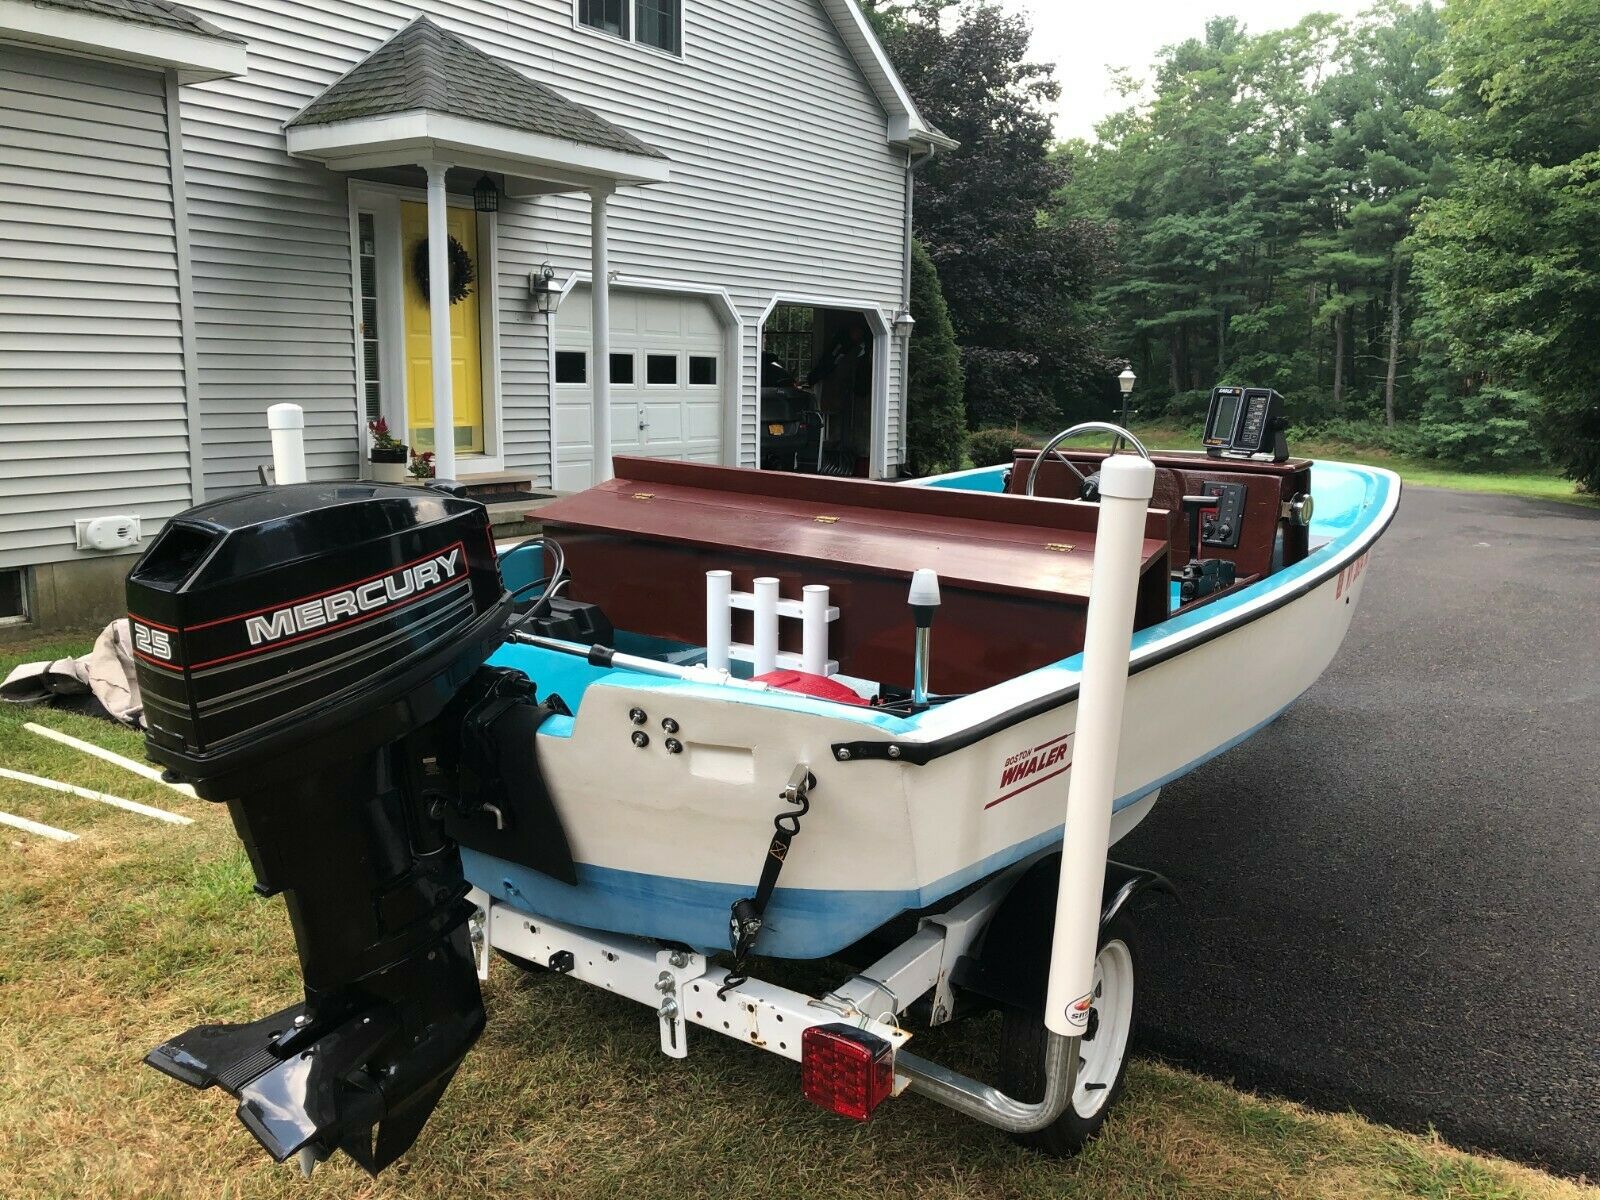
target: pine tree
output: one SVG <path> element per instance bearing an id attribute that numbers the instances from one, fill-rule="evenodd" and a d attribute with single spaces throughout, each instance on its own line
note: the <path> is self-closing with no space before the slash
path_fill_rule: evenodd
<path id="1" fill-rule="evenodd" d="M 907 412 L 907 463 L 912 474 L 922 475 L 960 468 L 966 440 L 966 412 L 963 398 L 965 378 L 950 316 L 935 265 L 920 241 L 912 242 L 911 311 L 916 321 L 908 349 Z"/>

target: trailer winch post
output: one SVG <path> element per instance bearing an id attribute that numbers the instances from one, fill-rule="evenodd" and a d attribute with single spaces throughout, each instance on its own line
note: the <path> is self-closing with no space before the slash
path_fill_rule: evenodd
<path id="1" fill-rule="evenodd" d="M 267 414 L 272 450 L 275 483 L 279 485 L 306 483 L 308 479 L 304 447 L 304 414 L 301 406 L 289 403 L 281 403 L 268 407 Z"/>
<path id="2" fill-rule="evenodd" d="M 1067 803 L 1045 1015 L 1045 1026 L 1054 1034 L 1076 1038 L 1085 1033 L 1093 1001 L 1092 988 L 1117 771 L 1135 606 L 1148 504 L 1153 492 L 1154 466 L 1142 456 L 1112 454 L 1100 467 L 1100 502 Z"/>

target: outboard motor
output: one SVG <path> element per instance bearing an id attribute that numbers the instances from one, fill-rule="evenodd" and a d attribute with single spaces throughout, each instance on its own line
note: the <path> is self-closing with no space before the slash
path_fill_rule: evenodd
<path id="1" fill-rule="evenodd" d="M 305 1171 L 341 1148 L 374 1174 L 410 1147 L 485 1021 L 468 925 L 473 910 L 446 818 L 462 819 L 457 773 L 463 714 L 513 674 L 480 667 L 501 639 L 512 603 L 501 582 L 484 507 L 435 489 L 346 483 L 276 486 L 200 505 L 171 520 L 128 577 L 128 599 L 151 757 L 193 783 L 203 797 L 227 804 L 264 896 L 285 894 L 304 981 L 304 1001 L 252 1024 L 198 1026 L 152 1051 L 145 1062 L 194 1088 L 220 1085 L 239 1100 L 238 1117 L 277 1161 L 297 1154 Z"/>

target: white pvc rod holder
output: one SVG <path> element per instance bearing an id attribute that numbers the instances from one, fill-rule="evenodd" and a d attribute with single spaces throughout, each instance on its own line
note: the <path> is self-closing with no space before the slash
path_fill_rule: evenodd
<path id="1" fill-rule="evenodd" d="M 713 570 L 706 573 L 706 666 L 714 670 L 726 670 L 730 669 L 732 573 L 726 570 Z"/>
<path id="2" fill-rule="evenodd" d="M 1092 1003 L 1093 970 L 1098 948 L 1099 926 L 1130 655 L 1136 595 L 1142 566 L 1142 547 L 1148 504 L 1153 492 L 1154 468 L 1146 458 L 1132 455 L 1112 455 L 1100 468 L 1100 502 L 1066 813 L 1045 1015 L 1046 1028 L 1059 1035 L 1078 1038 L 1085 1032 Z"/>
<path id="3" fill-rule="evenodd" d="M 304 413 L 300 406 L 288 402 L 269 406 L 267 415 L 272 448 L 274 471 L 274 482 L 278 485 L 304 483 L 308 480 L 304 446 Z"/>
<path id="4" fill-rule="evenodd" d="M 802 592 L 802 669 L 805 673 L 822 676 L 827 674 L 829 641 L 828 616 L 830 590 L 827 585 L 804 585 Z"/>
<path id="5" fill-rule="evenodd" d="M 775 671 L 778 649 L 778 605 L 780 581 L 775 577 L 757 577 L 753 584 L 754 603 L 753 674 L 759 676 Z"/>

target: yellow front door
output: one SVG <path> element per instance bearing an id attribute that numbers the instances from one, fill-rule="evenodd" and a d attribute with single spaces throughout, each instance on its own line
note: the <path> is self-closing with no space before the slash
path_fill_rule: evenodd
<path id="1" fill-rule="evenodd" d="M 481 453 L 484 449 L 484 418 L 479 295 L 483 277 L 490 268 L 479 256 L 476 213 L 471 209 L 449 207 L 447 221 L 449 235 L 465 249 L 474 266 L 474 281 L 467 295 L 450 307 L 454 442 L 457 453 Z M 405 306 L 406 385 L 411 446 L 418 451 L 434 450 L 431 327 L 429 298 L 419 284 L 412 267 L 419 244 L 427 239 L 427 209 L 425 203 L 401 202 L 401 274 L 404 281 Z"/>

